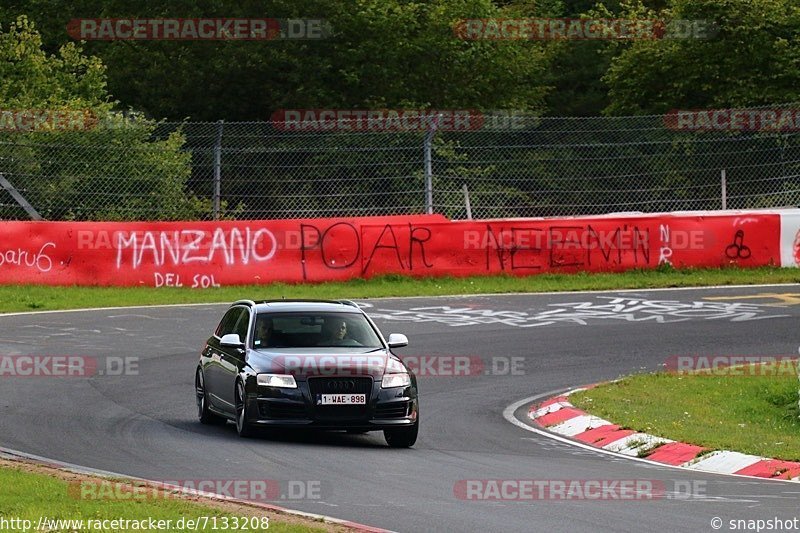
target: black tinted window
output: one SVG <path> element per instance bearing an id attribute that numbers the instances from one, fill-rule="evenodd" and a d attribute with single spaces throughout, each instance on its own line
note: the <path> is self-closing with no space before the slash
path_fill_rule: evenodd
<path id="1" fill-rule="evenodd" d="M 233 331 L 231 332 L 238 334 L 241 342 L 246 342 L 248 329 L 250 318 L 250 314 L 247 309 L 243 309 L 240 315 Z"/>
<path id="2" fill-rule="evenodd" d="M 365 317 L 356 313 L 277 313 L 258 315 L 257 324 L 264 324 L 263 328 L 256 327 L 255 346 L 281 348 L 322 347 L 361 347 L 378 348 L 382 346 L 380 339 Z M 263 335 L 259 334 L 260 329 L 264 329 L 267 333 Z"/>
<path id="3" fill-rule="evenodd" d="M 221 337 L 227 334 L 236 332 L 235 329 L 238 320 L 244 310 L 243 308 L 232 308 L 225 314 L 218 327 L 215 333 L 216 336 Z"/>

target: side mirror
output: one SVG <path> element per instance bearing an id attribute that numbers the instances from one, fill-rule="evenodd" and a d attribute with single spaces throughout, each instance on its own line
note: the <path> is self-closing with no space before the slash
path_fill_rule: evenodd
<path id="1" fill-rule="evenodd" d="M 390 348 L 398 348 L 407 346 L 409 343 L 408 338 L 403 334 L 393 333 L 389 335 L 387 343 Z"/>
<path id="2" fill-rule="evenodd" d="M 223 336 L 220 340 L 220 344 L 221 346 L 241 348 L 243 345 L 238 334 L 232 333 L 231 334 L 227 334 Z"/>

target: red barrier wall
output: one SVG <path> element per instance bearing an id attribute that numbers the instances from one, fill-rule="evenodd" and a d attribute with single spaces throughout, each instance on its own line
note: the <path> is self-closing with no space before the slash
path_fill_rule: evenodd
<path id="1" fill-rule="evenodd" d="M 0 246 L 0 283 L 9 284 L 171 286 L 198 287 L 256 283 L 340 280 L 391 273 L 419 276 L 442 275 L 459 276 L 504 273 L 527 275 L 546 272 L 617 271 L 633 268 L 654 268 L 667 261 L 675 266 L 713 267 L 734 264 L 746 267 L 780 264 L 780 215 L 753 213 L 716 215 L 700 214 L 452 222 L 438 215 L 426 216 L 261 221 L 118 223 L 62 222 L 3 222 Z"/>

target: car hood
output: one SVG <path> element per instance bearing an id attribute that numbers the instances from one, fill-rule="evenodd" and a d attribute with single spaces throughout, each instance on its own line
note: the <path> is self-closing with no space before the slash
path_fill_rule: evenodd
<path id="1" fill-rule="evenodd" d="M 258 373 L 290 374 L 301 380 L 310 377 L 370 376 L 378 380 L 382 379 L 390 360 L 400 362 L 398 358 L 386 350 L 332 347 L 328 348 L 300 349 L 274 349 L 252 351 L 248 363 Z"/>

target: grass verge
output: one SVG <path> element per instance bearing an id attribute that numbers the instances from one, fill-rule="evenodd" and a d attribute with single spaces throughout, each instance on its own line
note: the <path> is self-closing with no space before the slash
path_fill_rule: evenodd
<path id="1" fill-rule="evenodd" d="M 740 367 L 742 376 L 730 371 L 713 375 L 696 373 L 692 374 L 662 373 L 636 375 L 571 395 L 570 402 L 577 407 L 621 426 L 662 437 L 714 449 L 722 449 L 762 456 L 796 461 L 800 459 L 800 411 L 798 407 L 798 379 L 794 365 Z"/>
<path id="2" fill-rule="evenodd" d="M 637 270 L 620 273 L 543 274 L 524 277 L 494 276 L 459 278 L 413 278 L 395 275 L 339 282 L 312 284 L 292 284 L 276 283 L 268 285 L 237 286 L 208 289 L 134 287 L 54 287 L 32 285 L 0 286 L 0 312 L 10 312 L 98 307 L 193 303 L 228 302 L 243 298 L 263 299 L 274 298 L 362 298 L 529 292 L 632 289 L 773 283 L 800 283 L 800 270 L 775 268 L 741 269 L 736 268 L 675 270 L 662 268 L 655 270 Z"/>
<path id="3" fill-rule="evenodd" d="M 31 463 L 0 460 L 0 486 L 4 487 L 0 494 L 0 530 L 4 519 L 30 520 L 35 531 L 41 517 L 47 517 L 51 522 L 42 530 L 79 532 L 149 530 L 147 520 L 172 520 L 168 531 L 214 531 L 214 517 L 218 531 L 227 517 L 229 527 L 236 518 L 241 526 L 246 518 L 251 526 L 245 529 L 250 532 L 275 531 L 286 533 L 335 532 L 352 531 L 341 526 L 314 521 L 306 518 L 266 511 L 257 507 L 190 496 L 152 497 L 153 491 L 147 491 L 148 498 L 134 495 L 132 484 L 130 494 L 118 488 L 118 482 L 114 481 L 113 495 L 128 494 L 130 498 L 81 499 L 80 483 L 99 483 L 102 479 Z M 144 521 L 145 528 L 138 528 L 129 524 L 104 523 L 100 529 L 86 520 L 114 520 L 118 519 Z M 180 518 L 200 520 L 199 527 L 178 527 Z M 55 520 L 72 521 L 83 520 L 83 527 L 75 522 L 56 524 Z M 11 529 L 23 530 L 18 522 L 6 524 Z M 268 525 L 261 521 L 268 517 Z"/>

